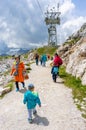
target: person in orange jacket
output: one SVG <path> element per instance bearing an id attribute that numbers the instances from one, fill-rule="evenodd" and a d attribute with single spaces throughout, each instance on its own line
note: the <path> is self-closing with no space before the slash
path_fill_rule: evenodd
<path id="1" fill-rule="evenodd" d="M 21 82 L 23 86 L 23 89 L 25 87 L 24 78 L 24 74 L 23 74 L 26 70 L 25 71 L 25 66 L 23 62 L 21 61 L 20 60 L 20 56 L 16 55 L 18 56 L 15 56 L 15 60 L 12 67 L 11 74 L 12 75 L 14 76 L 14 79 L 16 87 L 16 91 L 19 91 L 19 82 Z"/>

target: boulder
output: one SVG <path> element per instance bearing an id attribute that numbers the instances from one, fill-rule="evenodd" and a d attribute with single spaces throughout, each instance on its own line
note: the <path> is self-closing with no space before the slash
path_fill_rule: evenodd
<path id="1" fill-rule="evenodd" d="M 5 87 L 7 88 L 0 88 L 0 96 L 2 96 L 2 95 L 7 93 L 11 91 L 11 88 L 9 87 Z"/>

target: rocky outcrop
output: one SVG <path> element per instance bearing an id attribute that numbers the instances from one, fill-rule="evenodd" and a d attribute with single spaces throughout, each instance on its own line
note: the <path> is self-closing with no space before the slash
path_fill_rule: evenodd
<path id="1" fill-rule="evenodd" d="M 9 59 L 5 59 L 3 58 L 0 62 L 0 96 L 2 96 L 2 95 L 11 91 L 11 88 L 10 87 L 6 87 L 6 86 L 8 83 L 9 82 L 12 80 L 12 76 L 10 75 L 10 71 L 12 64 L 13 60 L 11 58 Z"/>
<path id="2" fill-rule="evenodd" d="M 74 77 L 75 75 L 78 79 L 78 76 L 81 80 L 83 85 L 86 85 L 86 34 L 85 36 L 86 32 L 86 25 L 85 23 L 77 33 L 72 35 L 70 39 L 72 40 L 70 40 L 68 39 L 58 50 L 59 55 L 62 57 L 64 64 L 66 67 L 66 72 L 73 75 Z M 78 35 L 79 37 L 79 38 L 77 37 Z M 75 42 L 76 40 L 78 42 Z M 75 41 L 74 40 L 75 38 Z M 78 39 L 80 40 L 77 40 Z"/>
<path id="3" fill-rule="evenodd" d="M 1 96 L 11 91 L 11 88 L 9 87 L 5 88 L 0 88 L 0 96 Z"/>
<path id="4" fill-rule="evenodd" d="M 75 48 L 75 50 L 69 57 L 69 61 L 66 68 L 66 71 L 74 76 L 79 77 L 81 78 L 83 86 L 84 85 L 86 84 L 86 42 L 85 42 L 83 43 L 79 46 Z"/>
<path id="5" fill-rule="evenodd" d="M 28 62 L 31 63 L 33 61 L 34 57 L 34 53 L 32 51 L 28 56 Z"/>

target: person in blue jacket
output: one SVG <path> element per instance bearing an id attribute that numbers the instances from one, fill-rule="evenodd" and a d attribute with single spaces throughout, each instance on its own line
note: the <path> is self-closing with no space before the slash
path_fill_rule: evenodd
<path id="1" fill-rule="evenodd" d="M 46 66 L 47 57 L 46 54 L 43 54 L 42 57 L 42 66 Z"/>
<path id="2" fill-rule="evenodd" d="M 37 103 L 38 104 L 40 108 L 41 106 L 41 102 L 39 96 L 37 92 L 34 92 L 34 85 L 33 84 L 29 84 L 28 87 L 28 91 L 25 92 L 24 95 L 23 103 L 26 104 L 27 104 L 28 114 L 28 119 L 29 123 L 32 123 L 33 122 L 32 118 L 32 114 L 35 114 L 33 115 L 37 114 L 36 107 Z"/>

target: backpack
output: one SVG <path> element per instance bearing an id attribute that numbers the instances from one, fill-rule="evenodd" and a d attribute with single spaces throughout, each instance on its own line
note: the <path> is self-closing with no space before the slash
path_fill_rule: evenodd
<path id="1" fill-rule="evenodd" d="M 63 64 L 63 62 L 60 58 L 59 62 L 59 66 Z"/>
<path id="2" fill-rule="evenodd" d="M 53 67 L 53 72 L 54 74 L 58 74 L 58 70 L 59 71 L 58 67 Z"/>

